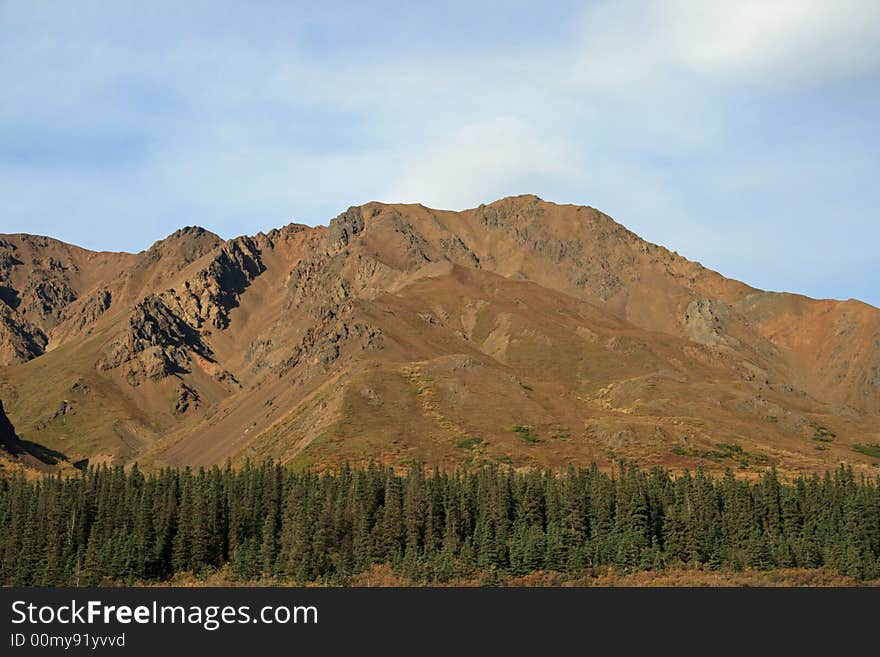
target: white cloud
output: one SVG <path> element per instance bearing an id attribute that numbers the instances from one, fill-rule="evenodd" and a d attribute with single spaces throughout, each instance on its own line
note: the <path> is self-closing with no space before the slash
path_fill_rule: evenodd
<path id="1" fill-rule="evenodd" d="M 584 14 L 580 36 L 582 50 L 578 74 L 586 81 L 607 84 L 644 83 L 652 79 L 667 79 L 682 72 L 696 74 L 721 83 L 733 80 L 760 84 L 809 85 L 880 70 L 880 4 L 874 0 L 720 0 L 664 0 L 657 2 L 646 0 L 620 0 L 598 5 Z"/>
<path id="2" fill-rule="evenodd" d="M 404 164 L 402 173 L 385 196 L 387 200 L 399 202 L 419 202 L 429 206 L 453 209 L 470 207 L 508 195 L 537 192 L 542 182 L 558 184 L 579 175 L 572 154 L 564 144 L 537 133 L 529 124 L 516 117 L 501 117 L 467 125 L 449 135 L 442 135 L 433 145 Z"/>

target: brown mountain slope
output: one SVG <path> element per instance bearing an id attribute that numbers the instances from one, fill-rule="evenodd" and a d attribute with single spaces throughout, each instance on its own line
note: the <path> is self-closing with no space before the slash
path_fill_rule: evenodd
<path id="1" fill-rule="evenodd" d="M 754 471 L 775 463 L 788 470 L 822 469 L 843 460 L 871 469 L 876 461 L 852 446 L 880 442 L 880 310 L 857 302 L 818 301 L 795 295 L 761 292 L 648 243 L 593 208 L 561 206 L 523 195 L 459 213 L 377 203 L 351 208 L 324 227 L 289 226 L 268 233 L 225 241 L 199 228 L 184 229 L 139 254 L 92 253 L 45 238 L 0 235 L 0 391 L 20 432 L 30 440 L 77 459 L 199 465 L 266 455 L 306 465 L 373 458 L 401 463 L 416 460 L 447 465 L 499 461 L 517 465 L 603 462 L 623 455 L 645 464 L 729 466 Z"/>

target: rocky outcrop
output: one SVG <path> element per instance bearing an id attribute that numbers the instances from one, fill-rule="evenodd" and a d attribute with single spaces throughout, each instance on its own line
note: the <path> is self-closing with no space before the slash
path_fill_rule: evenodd
<path id="1" fill-rule="evenodd" d="M 110 308 L 112 301 L 112 292 L 108 289 L 101 289 L 91 294 L 80 303 L 68 308 L 65 314 L 70 323 L 70 329 L 75 332 L 79 332 L 88 327 L 96 323 L 105 312 Z"/>
<path id="2" fill-rule="evenodd" d="M 212 329 L 226 329 L 229 325 L 229 313 L 238 303 L 239 296 L 255 278 L 265 270 L 258 247 L 253 239 L 243 236 L 225 244 L 207 266 L 185 282 L 180 290 L 173 288 L 147 297 L 138 303 L 129 318 L 127 329 L 105 349 L 97 368 L 106 371 L 124 366 L 126 380 L 135 387 L 149 380 L 156 381 L 171 375 L 189 373 L 194 355 L 213 363 L 213 353 L 206 339 Z M 229 373 L 217 368 L 215 379 L 235 381 Z M 188 409 L 194 400 L 190 399 L 185 404 Z"/>
<path id="3" fill-rule="evenodd" d="M 636 236 L 601 213 L 591 208 L 578 208 L 577 220 L 583 224 L 582 237 L 565 238 L 560 236 L 555 226 L 547 220 L 547 204 L 537 197 L 525 196 L 508 199 L 486 206 L 481 206 L 474 211 L 480 224 L 491 230 L 505 234 L 517 246 L 525 249 L 565 275 L 574 286 L 604 302 L 625 293 L 628 284 L 635 282 L 638 247 L 641 242 Z"/>
<path id="4" fill-rule="evenodd" d="M 227 243 L 210 263 L 193 278 L 185 282 L 181 290 L 170 289 L 160 295 L 165 304 L 176 311 L 178 315 L 193 327 L 200 330 L 205 325 L 218 329 L 226 329 L 229 324 L 229 312 L 238 305 L 238 297 L 265 268 L 260 257 L 260 252 L 254 240 L 248 237 L 241 237 Z"/>
<path id="5" fill-rule="evenodd" d="M 289 311 L 306 313 L 315 320 L 322 321 L 342 316 L 351 310 L 352 304 L 351 284 L 341 274 L 340 266 L 344 263 L 339 259 L 333 260 L 326 257 L 317 257 L 302 260 L 295 265 L 287 279 L 287 299 L 285 305 Z"/>
<path id="6" fill-rule="evenodd" d="M 159 296 L 152 295 L 137 304 L 129 319 L 127 331 L 110 344 L 98 364 L 99 370 L 109 370 L 126 365 L 125 375 L 130 384 L 136 386 L 147 380 L 158 380 L 169 375 L 188 372 L 192 362 L 192 353 L 211 360 L 211 350 L 205 343 L 198 331 L 167 307 Z"/>
<path id="7" fill-rule="evenodd" d="M 161 261 L 170 271 L 180 271 L 189 265 L 212 251 L 222 244 L 221 238 L 199 226 L 187 226 L 176 231 L 164 239 L 155 243 L 148 249 L 141 254 L 141 267 L 154 265 Z"/>
<path id="8" fill-rule="evenodd" d="M 33 325 L 4 303 L 0 302 L 0 365 L 7 365 L 19 362 L 25 362 L 43 354 L 48 343 L 48 336 L 38 327 Z"/>
<path id="9" fill-rule="evenodd" d="M 192 387 L 184 383 L 180 383 L 177 388 L 175 393 L 174 410 L 177 415 L 183 415 L 190 411 L 197 409 L 200 406 L 201 400 L 199 393 Z"/>
<path id="10" fill-rule="evenodd" d="M 345 249 L 354 238 L 365 229 L 364 210 L 359 207 L 350 207 L 347 211 L 339 215 L 330 222 L 325 237 L 325 242 L 329 253 L 335 253 Z"/>
<path id="11" fill-rule="evenodd" d="M 732 316 L 732 309 L 726 304 L 703 298 L 693 300 L 688 306 L 683 319 L 685 330 L 689 338 L 695 342 L 708 346 L 719 347 L 734 347 L 739 346 L 739 341 L 727 334 L 726 327 Z"/>
<path id="12" fill-rule="evenodd" d="M 65 308 L 78 297 L 75 291 L 70 285 L 66 274 L 77 266 L 54 257 L 30 258 L 29 263 L 18 245 L 7 239 L 0 239 L 0 365 L 29 361 L 45 352 L 49 330 L 60 322 Z M 27 243 L 48 244 L 47 238 L 27 238 Z"/>
<path id="13" fill-rule="evenodd" d="M 300 375 L 306 377 L 327 371 L 339 358 L 349 343 L 364 338 L 366 342 L 363 348 L 378 348 L 382 331 L 363 322 L 356 321 L 354 317 L 354 297 L 351 282 L 342 276 L 341 267 L 344 261 L 339 258 L 324 255 L 302 260 L 295 265 L 287 279 L 287 295 L 286 309 L 297 316 L 308 318 L 309 323 L 294 346 L 274 369 L 279 377 L 298 367 Z M 337 235 L 350 235 L 351 225 L 341 230 Z M 362 228 L 364 224 L 350 218 L 353 226 Z M 337 237 L 332 241 L 337 244 L 348 238 Z"/>
<path id="14" fill-rule="evenodd" d="M 276 374 L 281 377 L 296 369 L 299 376 L 307 379 L 313 376 L 327 372 L 330 368 L 341 356 L 345 347 L 351 347 L 353 343 L 359 343 L 359 350 L 382 349 L 382 333 L 381 329 L 362 322 L 347 323 L 342 320 L 334 320 L 331 325 L 319 328 L 309 327 L 289 356 L 275 368 Z"/>
<path id="15" fill-rule="evenodd" d="M 69 400 L 63 400 L 57 409 L 49 416 L 44 419 L 39 421 L 34 424 L 34 428 L 38 430 L 45 429 L 57 420 L 66 416 L 77 415 L 77 406 Z"/>
<path id="16" fill-rule="evenodd" d="M 76 300 L 76 293 L 65 280 L 46 277 L 41 280 L 35 279 L 29 279 L 21 294 L 23 302 L 20 310 L 29 317 L 37 317 L 43 326 L 48 327 L 55 325 L 62 319 L 64 308 Z"/>
<path id="17" fill-rule="evenodd" d="M 445 256 L 454 262 L 458 262 L 464 260 L 467 265 L 478 269 L 481 265 L 479 256 L 464 242 L 460 236 L 452 235 L 451 236 L 440 239 L 440 244 Z"/>

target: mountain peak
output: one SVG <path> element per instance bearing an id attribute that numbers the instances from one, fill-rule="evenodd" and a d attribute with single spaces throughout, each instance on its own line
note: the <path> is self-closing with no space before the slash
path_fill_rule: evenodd
<path id="1" fill-rule="evenodd" d="M 177 230 L 167 237 L 166 239 L 198 239 L 207 235 L 210 238 L 215 239 L 221 239 L 217 235 L 198 225 L 192 225 L 183 227 Z"/>
<path id="2" fill-rule="evenodd" d="M 153 243 L 147 251 L 167 249 L 172 245 L 197 243 L 202 244 L 211 244 L 216 245 L 223 241 L 218 235 L 200 226 L 192 225 L 194 226 L 186 226 L 176 230 L 167 236 Z"/>
<path id="3" fill-rule="evenodd" d="M 513 195 L 500 198 L 487 204 L 481 204 L 476 207 L 482 207 L 498 205 L 530 205 L 541 204 L 556 205 L 555 203 L 549 202 L 534 194 L 526 193 L 525 194 Z"/>
<path id="4" fill-rule="evenodd" d="M 177 230 L 168 236 L 156 242 L 148 249 L 141 253 L 149 263 L 163 260 L 175 263 L 178 269 L 189 264 L 222 244 L 224 240 L 217 235 L 199 226 L 188 226 Z"/>

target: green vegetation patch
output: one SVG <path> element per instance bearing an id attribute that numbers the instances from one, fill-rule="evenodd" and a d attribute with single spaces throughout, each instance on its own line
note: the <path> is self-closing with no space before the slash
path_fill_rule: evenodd
<path id="1" fill-rule="evenodd" d="M 525 443 L 530 444 L 536 444 L 541 442 L 540 438 L 537 434 L 533 433 L 532 427 L 528 426 L 518 425 L 514 426 L 514 430 Z"/>
<path id="2" fill-rule="evenodd" d="M 672 447 L 672 453 L 681 456 L 687 456 L 706 459 L 715 461 L 719 461 L 727 459 L 739 461 L 740 467 L 745 469 L 751 465 L 764 465 L 769 463 L 770 459 L 764 455 L 751 453 L 743 449 L 740 445 L 733 443 L 717 443 L 714 449 L 684 448 L 680 446 Z"/>
<path id="3" fill-rule="evenodd" d="M 861 453 L 874 458 L 880 458 L 880 444 L 874 443 L 870 444 L 856 444 L 852 446 L 854 450 Z"/>
<path id="4" fill-rule="evenodd" d="M 475 449 L 483 445 L 485 442 L 482 438 L 474 437 L 469 437 L 460 440 L 456 442 L 456 447 L 469 450 Z"/>
<path id="5" fill-rule="evenodd" d="M 814 434 L 811 439 L 814 441 L 819 442 L 827 443 L 831 442 L 836 438 L 836 434 L 824 427 L 816 426 Z"/>

